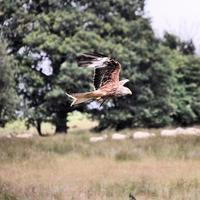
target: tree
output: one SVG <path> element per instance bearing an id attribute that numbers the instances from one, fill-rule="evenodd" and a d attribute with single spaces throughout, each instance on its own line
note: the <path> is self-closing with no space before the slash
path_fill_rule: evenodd
<path id="1" fill-rule="evenodd" d="M 200 67 L 200 59 L 195 53 L 195 48 L 192 41 L 182 41 L 179 37 L 169 33 L 165 33 L 163 44 L 171 49 L 172 51 L 171 55 L 169 59 L 171 64 L 175 71 L 174 77 L 175 81 L 173 89 L 173 93 L 175 109 L 173 115 L 172 113 L 173 124 L 178 125 L 192 125 L 197 123 L 200 121 L 199 114 L 199 103 L 200 105 L 199 98 L 200 92 L 199 88 L 200 82 L 199 83 Z"/>
<path id="2" fill-rule="evenodd" d="M 151 27 L 149 19 L 144 17 L 144 0 L 114 0 L 100 1 L 78 0 L 34 0 L 30 1 L 24 0 L 8 1 L 4 0 L 1 5 L 0 10 L 0 22 L 4 37 L 8 40 L 9 44 L 10 52 L 14 54 L 20 66 L 20 72 L 18 77 L 19 83 L 24 85 L 18 90 L 24 97 L 29 108 L 28 117 L 28 122 L 37 125 L 39 130 L 42 121 L 48 121 L 56 125 L 56 132 L 66 132 L 67 128 L 67 119 L 68 113 L 72 111 L 69 100 L 65 97 L 65 91 L 69 92 L 82 92 L 90 90 L 92 87 L 87 83 L 92 82 L 91 72 L 85 69 L 78 69 L 75 60 L 76 54 L 88 51 L 96 51 L 106 55 L 110 55 L 116 58 L 123 65 L 122 76 L 130 79 L 129 86 L 133 92 L 133 96 L 119 99 L 115 99 L 106 104 L 100 109 L 92 110 L 86 106 L 76 107 L 76 108 L 92 113 L 100 122 L 98 129 L 102 130 L 109 127 L 120 129 L 128 127 L 158 127 L 171 124 L 175 118 L 174 116 L 178 104 L 173 95 L 176 89 L 181 92 L 186 88 L 177 89 L 174 85 L 178 87 L 181 80 L 175 76 L 176 70 L 173 66 L 179 59 L 173 57 L 174 51 L 179 55 L 189 55 L 194 53 L 193 44 L 189 42 L 186 44 L 181 42 L 171 35 L 166 35 L 164 41 L 161 41 L 156 38 Z M 53 71 L 47 76 L 43 74 L 47 68 Z"/>
<path id="3" fill-rule="evenodd" d="M 14 77 L 16 69 L 15 68 L 14 61 L 12 57 L 7 55 L 6 45 L 5 42 L 4 42 L 0 40 L 0 72 L 1 76 L 0 81 L 0 126 L 2 126 L 4 127 L 6 123 L 7 122 L 12 119 L 16 116 L 16 112 L 17 100 L 18 99 L 15 90 L 15 84 Z"/>
<path id="4" fill-rule="evenodd" d="M 176 111 L 173 116 L 174 118 L 174 123 L 176 124 L 187 125 L 191 125 L 199 123 L 200 119 L 200 114 L 199 110 L 200 106 L 200 89 L 199 91 L 200 83 L 199 77 L 200 75 L 200 58 L 196 56 L 191 55 L 184 58 L 184 63 L 176 68 L 177 82 L 174 94 L 176 97 L 176 103 L 177 107 Z"/>
<path id="5" fill-rule="evenodd" d="M 181 40 L 178 36 L 171 34 L 167 32 L 165 32 L 163 41 L 162 41 L 164 45 L 170 48 L 171 49 L 176 50 L 184 54 L 185 55 L 194 55 L 195 53 L 195 47 L 192 40 L 184 41 Z"/>
<path id="6" fill-rule="evenodd" d="M 57 1 L 53 0 L 29 1 L 25 0 L 21 1 L 3 1 L 1 5 L 1 14 L 0 19 L 4 37 L 8 39 L 11 51 L 16 57 L 21 65 L 28 67 L 27 72 L 32 68 L 36 71 L 41 71 L 41 67 L 38 63 L 42 61 L 44 57 L 50 61 L 52 70 L 52 74 L 50 78 L 43 78 L 43 82 L 46 87 L 44 90 L 40 89 L 41 83 L 35 85 L 32 79 L 34 76 L 29 77 L 25 82 L 29 85 L 28 89 L 24 91 L 24 97 L 27 98 L 31 106 L 37 108 L 41 107 L 42 109 L 37 109 L 37 113 L 43 112 L 42 118 L 47 118 L 56 125 L 56 132 L 66 132 L 66 121 L 67 113 L 71 111 L 69 104 L 64 95 L 65 90 L 63 86 L 67 86 L 68 91 L 79 92 L 84 91 L 89 89 L 89 85 L 84 83 L 83 80 L 88 80 L 87 71 L 81 70 L 73 69 L 73 64 L 77 52 L 90 51 L 96 50 L 106 54 L 111 54 L 122 58 L 121 53 L 126 54 L 127 48 L 124 52 L 121 42 L 128 31 L 130 25 L 132 30 L 134 28 L 140 29 L 140 20 L 143 27 L 149 26 L 147 20 L 141 18 L 144 5 L 144 1 L 128 0 L 123 1 L 119 0 L 115 1 L 111 0 L 105 2 L 85 1 L 75 0 L 77 1 Z M 65 75 L 61 74 L 63 70 L 61 66 L 65 63 L 68 68 Z M 32 120 L 34 114 L 29 121 L 38 121 L 38 115 Z M 126 37 L 123 44 L 127 44 L 131 41 Z M 28 91 L 33 86 L 35 89 L 31 91 L 31 95 L 27 95 Z M 35 105 L 33 96 L 37 96 L 38 100 Z M 62 76 L 62 82 L 60 86 L 60 80 Z M 76 73 L 71 74 L 71 70 Z M 22 78 L 24 73 L 22 69 Z M 73 81 L 69 80 L 73 77 Z"/>
<path id="7" fill-rule="evenodd" d="M 23 102 L 21 106 L 21 111 L 23 112 L 23 116 L 26 120 L 26 124 L 28 128 L 30 125 L 35 126 L 40 136 L 43 136 L 42 132 L 41 127 L 42 122 L 46 122 L 50 121 L 47 114 L 45 104 L 45 95 L 49 89 L 45 82 L 46 78 L 49 78 L 43 75 L 43 77 L 39 72 L 37 73 L 25 65 L 25 66 L 21 64 L 19 67 L 19 72 L 17 75 L 18 90 L 18 94 L 23 97 Z"/>
<path id="8" fill-rule="evenodd" d="M 49 121 L 56 125 L 56 132 L 61 133 L 66 132 L 67 128 L 66 123 L 67 112 L 71 111 L 70 105 L 70 101 L 66 99 L 65 92 L 66 89 L 70 90 L 74 87 L 78 89 L 80 88 L 80 78 L 84 78 L 81 74 L 82 70 L 79 70 L 80 77 L 70 73 L 71 67 L 63 79 L 60 69 L 66 60 L 70 63 L 75 57 L 76 49 L 71 52 L 67 50 L 77 45 L 73 40 L 68 44 L 70 40 L 72 32 L 75 31 L 77 20 L 74 21 L 76 22 L 70 21 L 81 16 L 77 16 L 78 12 L 77 10 L 73 15 L 72 11 L 75 10 L 71 4 L 65 5 L 64 1 L 40 1 L 40 4 L 36 1 L 19 1 L 11 2 L 3 1 L 1 5 L 2 13 L 1 18 L 1 27 L 3 31 L 3 36 L 9 40 L 9 47 L 11 51 L 15 56 L 19 63 L 20 69 L 18 76 L 18 83 L 22 86 L 18 88 L 18 92 L 24 96 L 25 103 L 28 107 L 28 111 L 26 112 L 27 122 L 28 123 L 36 126 L 40 135 L 41 133 L 41 125 L 42 121 Z M 44 60 L 48 60 L 50 63 L 50 68 L 52 69 L 52 73 L 50 77 L 46 76 L 41 72 L 46 69 Z M 63 88 L 63 86 L 59 84 L 60 76 L 67 86 L 67 88 Z M 73 77 L 77 77 L 72 81 L 68 86 L 69 81 L 67 81 Z M 69 11 L 69 7 L 73 10 L 71 11 Z M 73 72 L 77 71 L 72 69 Z M 13 34 L 13 28 L 15 31 Z"/>

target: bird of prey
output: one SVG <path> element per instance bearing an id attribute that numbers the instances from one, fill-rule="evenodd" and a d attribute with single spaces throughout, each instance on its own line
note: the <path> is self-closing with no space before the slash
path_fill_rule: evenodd
<path id="1" fill-rule="evenodd" d="M 77 63 L 79 67 L 86 67 L 93 68 L 94 70 L 94 91 L 83 93 L 66 94 L 73 99 L 71 106 L 85 102 L 89 102 L 95 100 L 99 101 L 99 102 L 103 103 L 108 99 L 115 97 L 123 96 L 127 95 L 131 95 L 132 93 L 130 89 L 123 85 L 129 81 L 128 79 L 123 80 L 119 81 L 119 76 L 121 68 L 121 64 L 113 58 L 104 56 L 100 54 L 96 53 L 85 53 L 78 56 L 77 57 Z"/>

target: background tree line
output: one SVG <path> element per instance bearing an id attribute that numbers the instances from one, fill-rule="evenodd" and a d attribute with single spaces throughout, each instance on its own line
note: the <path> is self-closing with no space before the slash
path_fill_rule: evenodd
<path id="1" fill-rule="evenodd" d="M 200 58 L 195 55 L 195 49 L 192 41 L 182 41 L 176 36 L 166 33 L 163 39 L 156 38 L 151 26 L 150 20 L 144 16 L 144 10 L 145 0 L 114 0 L 100 1 L 78 0 L 18 0 L 12 1 L 2 0 L 0 6 L 0 27 L 1 31 L 0 60 L 1 77 L 0 82 L 0 124 L 3 125 L 15 116 L 16 110 L 23 115 L 28 125 L 34 125 L 41 136 L 41 122 L 50 122 L 56 126 L 56 133 L 62 133 L 67 132 L 67 115 L 75 109 L 90 113 L 93 118 L 99 121 L 98 131 L 107 128 L 114 128 L 118 130 L 129 127 L 161 127 L 169 125 L 192 125 L 200 122 Z M 76 53 L 95 51 L 115 57 L 123 65 L 122 77 L 130 79 L 128 86 L 133 92 L 133 96 L 114 99 L 103 107 L 103 109 L 92 109 L 85 105 L 70 108 L 70 100 L 66 97 L 65 92 L 84 92 L 92 89 L 92 71 L 78 68 L 75 61 Z M 14 88 L 21 99 L 18 104 Z M 8 45 L 5 47 L 5 40 Z"/>

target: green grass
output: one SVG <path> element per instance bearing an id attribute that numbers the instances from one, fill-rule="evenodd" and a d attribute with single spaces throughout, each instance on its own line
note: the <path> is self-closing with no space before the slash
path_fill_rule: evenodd
<path id="1" fill-rule="evenodd" d="M 87 114 L 83 114 L 77 111 L 73 111 L 75 112 L 70 113 L 68 117 L 68 123 L 67 125 L 69 128 L 68 132 L 77 132 L 86 131 L 96 126 L 97 124 L 97 122 L 96 121 L 92 121 L 90 120 L 90 116 Z M 25 133 L 29 133 L 37 135 L 38 134 L 36 128 L 31 126 L 28 130 L 25 124 L 25 120 L 15 120 L 17 121 L 12 121 L 6 124 L 7 125 L 3 128 L 0 127 L 0 137 L 5 136 L 9 134 L 14 135 Z M 55 131 L 55 126 L 49 123 L 42 123 L 42 133 L 44 134 L 53 135 Z"/>
<path id="2" fill-rule="evenodd" d="M 24 132 L 26 129 L 26 127 L 24 121 L 20 120 L 15 120 L 17 121 L 14 121 L 7 123 L 5 127 L 4 128 L 0 127 L 0 134 L 1 136 L 4 135 L 11 133 L 11 134 L 15 134 Z"/>

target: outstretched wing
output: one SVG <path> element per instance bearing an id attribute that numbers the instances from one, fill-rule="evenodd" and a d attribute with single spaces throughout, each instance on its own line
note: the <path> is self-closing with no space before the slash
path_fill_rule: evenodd
<path id="1" fill-rule="evenodd" d="M 119 75 L 121 67 L 120 63 L 109 57 L 104 56 L 100 54 L 92 53 L 84 53 L 86 54 L 82 54 L 77 57 L 77 62 L 80 67 L 90 67 L 95 69 L 94 78 L 94 83 L 95 89 L 97 89 L 109 83 L 115 83 L 119 82 Z"/>

